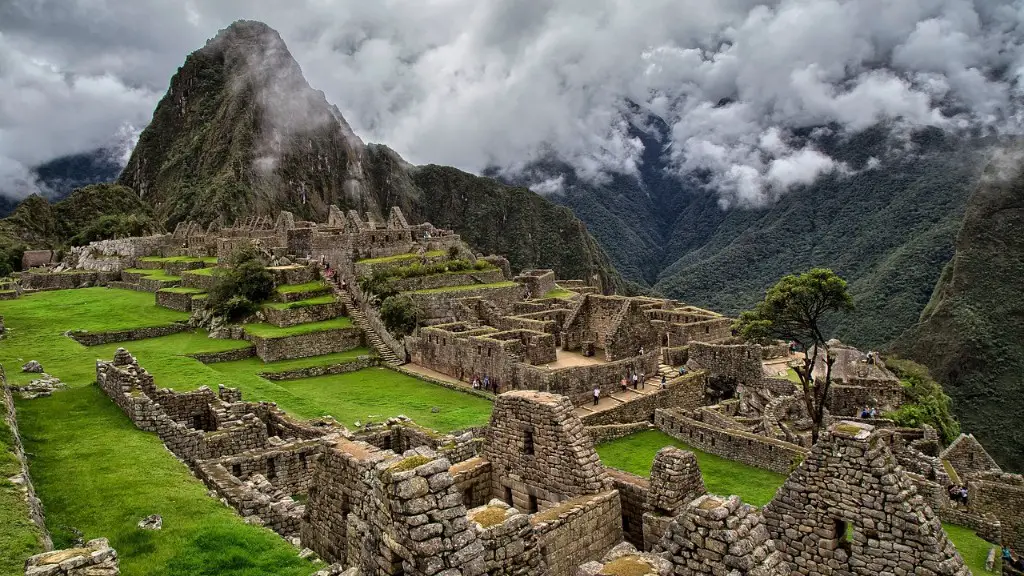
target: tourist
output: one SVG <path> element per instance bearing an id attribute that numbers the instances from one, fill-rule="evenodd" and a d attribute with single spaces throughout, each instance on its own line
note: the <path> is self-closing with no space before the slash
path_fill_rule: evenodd
<path id="1" fill-rule="evenodd" d="M 485 390 L 490 391 L 491 391 L 491 382 L 488 375 L 485 374 L 484 378 L 483 379 L 483 385 Z"/>
<path id="2" fill-rule="evenodd" d="M 638 376 L 636 372 L 632 372 L 632 382 L 634 390 L 636 390 L 638 386 Z"/>
<path id="3" fill-rule="evenodd" d="M 599 387 L 595 386 L 593 393 L 593 405 L 596 406 L 598 405 L 600 396 L 600 391 Z"/>
<path id="4" fill-rule="evenodd" d="M 665 389 L 667 386 L 667 379 L 666 377 L 663 373 L 661 376 L 661 389 Z"/>
<path id="5" fill-rule="evenodd" d="M 628 377 L 624 377 L 621 381 L 620 383 L 622 391 L 622 392 L 626 392 L 628 389 Z"/>
<path id="6" fill-rule="evenodd" d="M 646 376 L 645 372 L 641 372 L 639 376 L 640 389 L 641 388 L 642 390 L 645 386 Z"/>
<path id="7" fill-rule="evenodd" d="M 877 408 L 873 406 L 870 411 L 869 413 L 869 417 L 873 419 L 878 417 L 878 412 Z"/>
<path id="8" fill-rule="evenodd" d="M 644 348 L 641 346 L 639 349 L 639 354 L 640 356 L 644 355 Z"/>
<path id="9" fill-rule="evenodd" d="M 472 380 L 472 388 L 475 389 L 479 389 L 480 387 L 480 382 L 479 380 L 475 375 Z"/>
<path id="10" fill-rule="evenodd" d="M 870 414 L 869 410 L 867 406 L 864 406 L 860 414 L 860 418 L 864 419 L 868 418 Z"/>

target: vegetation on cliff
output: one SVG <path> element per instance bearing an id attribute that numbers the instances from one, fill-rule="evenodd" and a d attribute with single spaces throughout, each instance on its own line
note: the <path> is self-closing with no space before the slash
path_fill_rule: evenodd
<path id="1" fill-rule="evenodd" d="M 969 201 L 956 242 L 956 254 L 946 267 L 919 322 L 901 337 L 895 346 L 896 352 L 924 363 L 953 400 L 953 409 L 965 430 L 975 435 L 1002 466 L 1020 471 L 1020 456 L 1024 451 L 1024 428 L 1007 424 L 1006 420 L 1024 412 L 1024 397 L 1021 393 L 1024 370 L 1024 297 L 1021 290 L 1024 266 L 1024 155 L 1017 150 L 998 154 L 988 167 Z"/>

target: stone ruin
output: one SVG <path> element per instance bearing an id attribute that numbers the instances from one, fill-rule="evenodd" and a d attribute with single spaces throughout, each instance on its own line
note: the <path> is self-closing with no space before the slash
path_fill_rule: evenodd
<path id="1" fill-rule="evenodd" d="M 812 449 L 807 458 L 789 477 L 764 512 L 769 532 L 775 537 L 775 545 L 786 562 L 811 575 L 841 573 L 871 575 L 882 573 L 919 573 L 923 568 L 929 574 L 966 576 L 970 574 L 958 552 L 945 535 L 939 518 L 925 502 L 893 456 L 887 444 L 871 425 L 852 422 L 842 422 L 832 426 Z"/>
<path id="2" fill-rule="evenodd" d="M 117 552 L 111 548 L 107 539 L 102 538 L 89 541 L 82 547 L 46 552 L 31 557 L 26 560 L 25 576 L 116 576 L 120 574 Z"/>

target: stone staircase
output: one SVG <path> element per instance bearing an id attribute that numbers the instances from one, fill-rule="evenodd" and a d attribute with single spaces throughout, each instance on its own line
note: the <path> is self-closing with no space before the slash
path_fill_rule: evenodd
<path id="1" fill-rule="evenodd" d="M 404 364 L 385 343 L 377 333 L 370 325 L 365 315 L 358 306 L 355 305 L 351 295 L 347 290 L 342 289 L 332 282 L 332 286 L 339 300 L 343 302 L 348 313 L 354 324 L 363 331 L 366 336 L 368 344 L 376 351 L 381 360 L 393 366 L 398 366 Z"/>

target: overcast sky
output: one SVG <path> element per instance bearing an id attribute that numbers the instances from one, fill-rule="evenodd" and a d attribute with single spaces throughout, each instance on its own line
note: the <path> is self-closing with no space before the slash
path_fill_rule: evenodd
<path id="1" fill-rule="evenodd" d="M 1000 132 L 1019 129 L 1020 76 L 1024 73 L 1024 0 L 516 0 L 0 0 L 0 188 L 24 194 L 33 189 L 26 168 L 58 156 L 88 150 L 145 126 L 177 67 L 219 29 L 240 18 L 262 20 L 279 31 L 313 87 L 323 90 L 364 141 L 387 143 L 413 163 L 443 163 L 475 172 L 491 164 L 513 169 L 552 149 L 585 176 L 635 171 L 642 147 L 626 130 L 633 118 L 624 103 L 631 100 L 672 126 L 671 155 L 674 170 L 711 169 L 718 192 L 726 202 L 756 202 L 768 191 L 810 181 L 825 171 L 846 169 L 811 146 L 796 147 L 790 135 L 794 128 L 834 123 L 849 133 L 885 119 L 904 126 L 934 125 L 953 130 L 980 126 Z"/>

